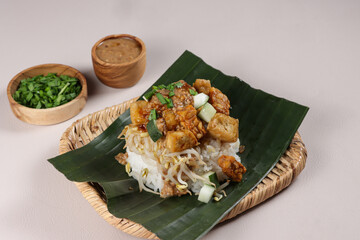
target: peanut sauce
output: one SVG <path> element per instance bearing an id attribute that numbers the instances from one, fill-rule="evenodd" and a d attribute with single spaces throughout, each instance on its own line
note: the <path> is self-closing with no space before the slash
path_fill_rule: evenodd
<path id="1" fill-rule="evenodd" d="M 115 38 L 113 39 L 109 39 L 102 42 L 96 49 L 96 54 L 102 61 L 110 63 L 115 63 L 119 64 L 129 62 L 133 60 L 140 55 L 142 49 L 140 44 L 136 41 L 132 39 L 128 38 Z"/>

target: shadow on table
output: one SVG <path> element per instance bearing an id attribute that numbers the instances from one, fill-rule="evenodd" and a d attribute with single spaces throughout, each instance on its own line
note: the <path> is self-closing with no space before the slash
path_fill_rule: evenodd
<path id="1" fill-rule="evenodd" d="M 60 173 L 45 159 L 39 159 L 38 164 L 34 165 L 30 177 L 27 182 L 24 182 L 22 188 L 18 190 L 26 190 L 17 194 L 23 197 L 12 202 L 6 211 L 1 216 L 4 220 L 4 225 L 14 233 L 19 233 L 27 235 L 33 239 L 131 239 L 135 239 L 111 226 L 101 218 L 82 196 L 73 183 L 69 181 Z"/>

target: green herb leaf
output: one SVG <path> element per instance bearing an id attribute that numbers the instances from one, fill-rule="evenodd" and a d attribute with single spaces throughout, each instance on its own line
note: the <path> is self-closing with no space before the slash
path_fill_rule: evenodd
<path id="1" fill-rule="evenodd" d="M 182 82 L 178 82 L 174 83 L 174 86 L 178 88 L 180 88 L 184 85 L 183 84 Z"/>

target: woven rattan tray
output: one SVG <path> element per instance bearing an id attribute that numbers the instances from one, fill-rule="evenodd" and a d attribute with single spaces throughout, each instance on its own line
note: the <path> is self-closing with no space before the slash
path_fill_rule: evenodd
<path id="1" fill-rule="evenodd" d="M 299 175 L 305 166 L 307 156 L 307 152 L 304 144 L 301 139 L 300 135 L 296 133 L 288 148 L 274 168 L 272 170 L 255 189 L 251 192 L 221 220 L 224 221 L 234 217 L 273 196 L 291 184 L 294 178 Z M 91 114 L 73 123 L 63 134 L 60 141 L 60 154 L 79 148 L 88 143 L 101 133 L 138 98 L 136 98 L 123 103 Z M 156 235 L 146 229 L 142 226 L 127 219 L 120 219 L 109 213 L 105 200 L 105 196 L 100 186 L 94 183 L 78 182 L 76 185 L 82 194 L 98 213 L 102 217 L 110 224 L 123 231 L 134 236 L 151 239 L 157 239 Z"/>

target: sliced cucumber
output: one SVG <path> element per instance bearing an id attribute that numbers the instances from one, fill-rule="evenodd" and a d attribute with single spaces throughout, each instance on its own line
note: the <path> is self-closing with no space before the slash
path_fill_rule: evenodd
<path id="1" fill-rule="evenodd" d="M 208 180 L 216 185 L 216 189 L 217 188 L 220 186 L 216 173 L 212 171 L 210 171 L 202 175 L 202 177 Z"/>
<path id="2" fill-rule="evenodd" d="M 208 203 L 212 197 L 214 193 L 215 189 L 215 187 L 205 184 L 201 189 L 199 193 L 198 200 L 205 203 Z"/>
<path id="3" fill-rule="evenodd" d="M 151 139 L 155 142 L 163 136 L 162 132 L 158 129 L 156 124 L 156 120 L 152 119 L 154 120 L 149 121 L 149 122 L 146 127 Z"/>
<path id="4" fill-rule="evenodd" d="M 205 104 L 201 110 L 198 115 L 200 118 L 206 122 L 210 122 L 211 118 L 215 115 L 216 111 L 213 106 L 209 103 L 205 103 Z"/>
<path id="5" fill-rule="evenodd" d="M 203 93 L 200 93 L 198 94 L 193 97 L 194 99 L 194 107 L 197 109 L 202 106 L 206 103 L 207 103 L 207 102 L 209 98 L 209 96 Z"/>

